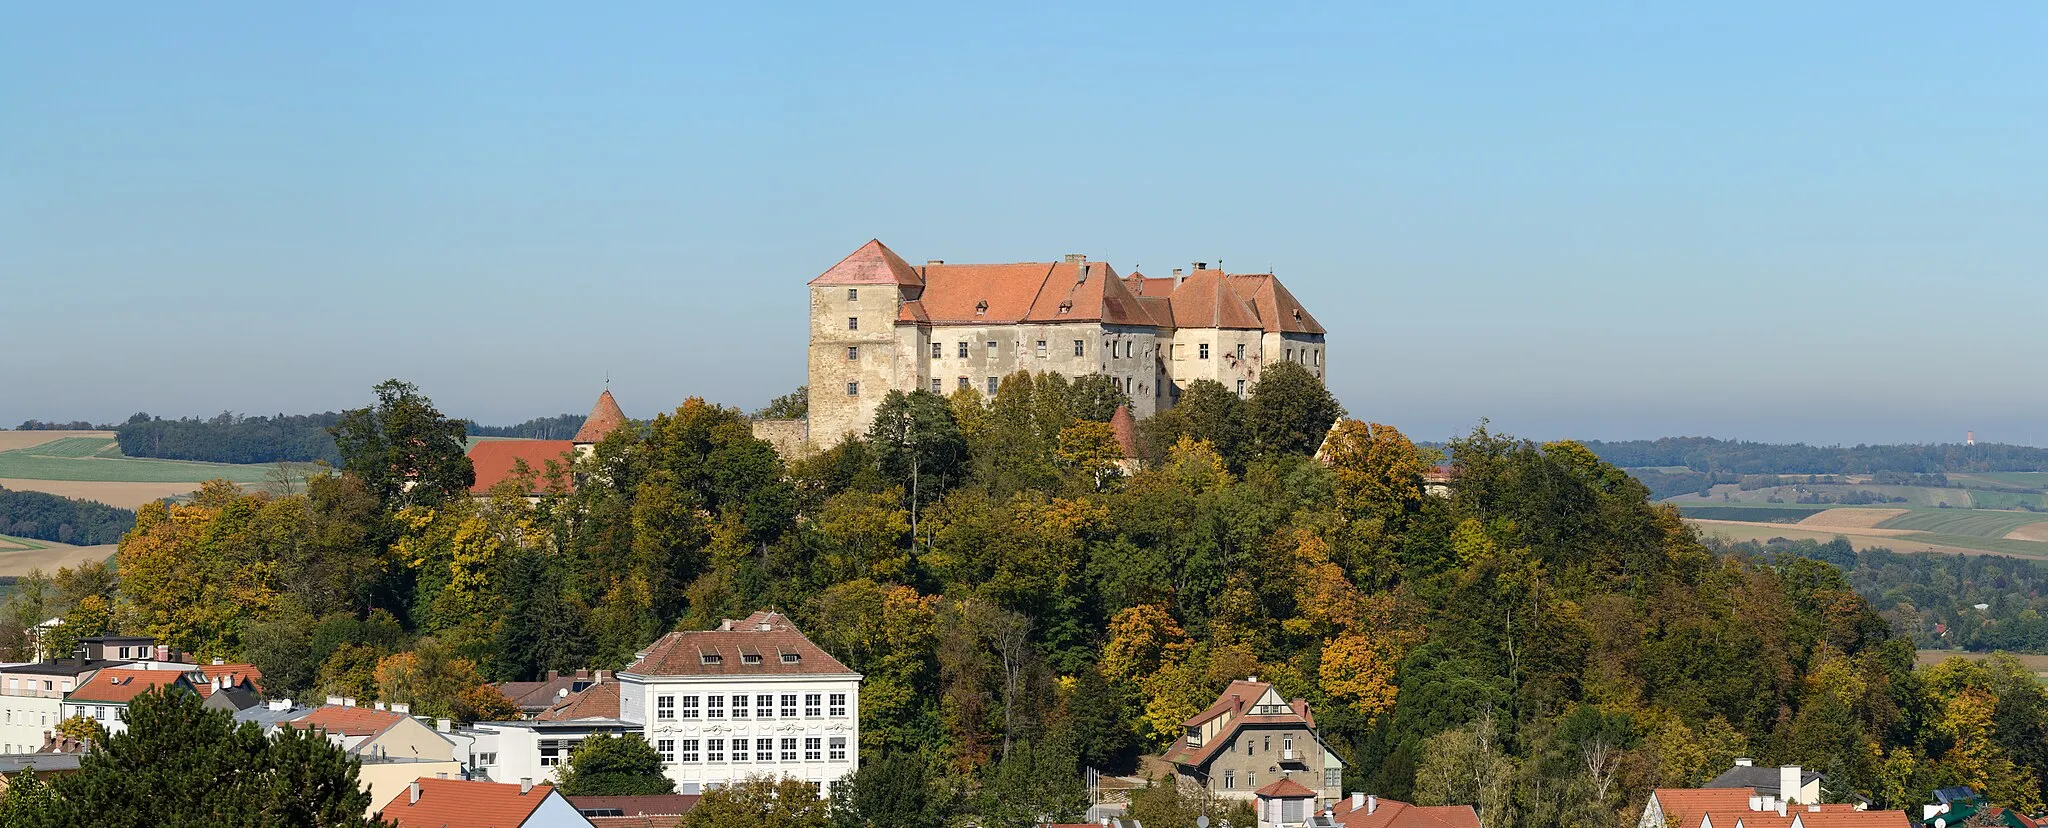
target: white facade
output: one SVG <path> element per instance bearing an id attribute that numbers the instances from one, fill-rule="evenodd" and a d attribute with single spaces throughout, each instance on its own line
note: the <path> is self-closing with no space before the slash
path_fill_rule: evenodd
<path id="1" fill-rule="evenodd" d="M 638 723 L 637 730 L 662 757 L 665 770 L 680 793 L 693 794 L 757 775 L 779 775 L 816 783 L 822 792 L 858 767 L 859 674 L 830 675 L 666 676 L 620 672 L 621 719 Z"/>
<path id="2" fill-rule="evenodd" d="M 581 741 L 597 733 L 616 734 L 641 731 L 637 725 L 613 720 L 575 720 L 563 722 L 520 721 L 512 722 L 481 722 L 457 734 L 457 756 L 472 773 L 497 782 L 513 783 L 523 779 L 549 783 L 556 782 L 558 770 Z M 469 737 L 465 755 L 463 734 Z"/>

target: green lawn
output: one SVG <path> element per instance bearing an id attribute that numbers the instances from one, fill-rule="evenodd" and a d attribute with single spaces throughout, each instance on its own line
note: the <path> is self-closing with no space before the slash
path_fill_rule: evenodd
<path id="1" fill-rule="evenodd" d="M 0 478 L 109 482 L 197 483 L 222 477 L 238 483 L 259 483 L 267 479 L 273 468 L 269 465 L 244 465 L 134 458 L 123 456 L 113 438 L 74 437 L 61 439 L 33 447 L 0 452 Z"/>
<path id="2" fill-rule="evenodd" d="M 2048 520 L 2048 515 L 2034 513 L 1959 509 L 1913 510 L 1878 524 L 1877 529 L 1902 529 L 1948 536 L 1961 536 L 1988 539 L 2001 539 L 2015 528 L 2029 524 Z M 2026 543 L 2018 540 L 2010 543 Z"/>
<path id="3" fill-rule="evenodd" d="M 0 551 L 18 551 L 22 549 L 46 549 L 54 545 L 50 542 L 14 536 L 0 535 Z"/>

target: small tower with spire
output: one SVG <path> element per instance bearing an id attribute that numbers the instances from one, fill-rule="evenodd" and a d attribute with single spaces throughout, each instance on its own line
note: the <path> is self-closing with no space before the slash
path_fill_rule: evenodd
<path id="1" fill-rule="evenodd" d="M 594 446 L 615 430 L 626 424 L 627 419 L 607 387 L 601 394 L 583 424 L 572 440 L 577 458 L 581 459 L 590 456 L 594 451 Z"/>

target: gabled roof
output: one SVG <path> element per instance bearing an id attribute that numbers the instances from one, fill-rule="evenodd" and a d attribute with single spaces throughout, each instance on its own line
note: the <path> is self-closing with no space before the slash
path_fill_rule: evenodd
<path id="1" fill-rule="evenodd" d="M 161 670 L 118 668 L 103 669 L 65 697 L 66 701 L 125 704 L 138 695 L 158 687 L 179 686 L 197 692 L 198 688 L 185 678 L 186 674 L 183 670 Z"/>
<path id="2" fill-rule="evenodd" d="M 252 664 L 203 664 L 195 667 L 210 680 L 225 677 L 230 679 L 230 687 L 246 683 L 254 689 L 261 690 L 262 672 Z"/>
<path id="3" fill-rule="evenodd" d="M 1335 823 L 1346 828 L 1480 828 L 1481 824 L 1477 812 L 1470 805 L 1418 806 L 1395 800 L 1380 798 L 1354 807 L 1355 798 L 1347 797 L 1340 800 L 1328 810 Z"/>
<path id="4" fill-rule="evenodd" d="M 1264 330 L 1270 332 L 1322 334 L 1327 333 L 1306 310 L 1272 274 L 1231 274 L 1225 279 L 1240 298 L 1250 302 Z"/>
<path id="5" fill-rule="evenodd" d="M 404 714 L 361 707 L 325 705 L 286 723 L 298 729 L 320 728 L 330 734 L 349 736 L 374 736 L 410 717 Z"/>
<path id="6" fill-rule="evenodd" d="M 1262 698 L 1281 699 L 1270 683 L 1245 680 L 1233 680 L 1210 707 L 1183 722 L 1183 728 L 1198 728 L 1221 716 L 1228 716 L 1229 720 L 1223 729 L 1199 745 L 1190 745 L 1184 732 L 1162 755 L 1168 762 L 1193 767 L 1203 766 L 1229 743 L 1238 730 L 1251 725 L 1300 726 L 1314 730 L 1315 722 L 1304 700 L 1281 701 L 1284 706 L 1279 712 L 1253 714 L 1252 710 Z"/>
<path id="7" fill-rule="evenodd" d="M 812 281 L 809 285 L 894 285 L 906 287 L 915 287 L 924 284 L 919 272 L 878 240 L 872 239 Z"/>
<path id="8" fill-rule="evenodd" d="M 421 787 L 418 802 L 411 801 L 411 786 L 400 788 L 398 794 L 380 808 L 382 818 L 401 828 L 515 828 L 526 822 L 546 799 L 554 794 L 554 787 L 545 784 L 535 785 L 529 791 L 522 793 L 519 785 L 467 780 L 428 778 L 422 777 L 414 783 Z"/>
<path id="9" fill-rule="evenodd" d="M 618 719 L 620 714 L 620 695 L 619 684 L 615 681 L 606 681 L 590 685 L 581 691 L 572 694 L 535 716 L 537 721 L 564 721 L 580 719 Z"/>
<path id="10" fill-rule="evenodd" d="M 1904 811 L 1877 811 L 1833 810 L 1825 809 L 1817 812 L 1798 810 L 1793 812 L 1802 828 L 1908 828 L 1912 824 Z"/>
<path id="11" fill-rule="evenodd" d="M 1252 304 L 1232 290 L 1221 270 L 1195 270 L 1174 291 L 1171 298 L 1172 314 L 1176 325 L 1180 327 L 1263 330 L 1264 326 Z"/>
<path id="12" fill-rule="evenodd" d="M 1666 819 L 1676 819 L 1680 825 L 1697 826 L 1700 816 L 1710 812 L 1748 812 L 1749 798 L 1757 795 L 1754 788 L 1655 789 L 1652 793 Z"/>
<path id="13" fill-rule="evenodd" d="M 1758 796 L 1780 796 L 1781 768 L 1737 765 L 1718 775 L 1704 784 L 1702 788 L 1753 788 Z M 1822 779 L 1822 773 L 1804 769 L 1800 775 L 1800 786 Z"/>
<path id="14" fill-rule="evenodd" d="M 616 429 L 626 424 L 627 419 L 607 388 L 600 395 L 586 419 L 572 439 L 571 443 L 597 443 Z"/>
<path id="15" fill-rule="evenodd" d="M 809 640 L 782 614 L 764 611 L 755 613 L 742 620 L 726 620 L 715 630 L 670 632 L 652 644 L 624 671 L 644 676 L 756 675 L 858 675 Z"/>
<path id="16" fill-rule="evenodd" d="M 558 466 L 558 475 L 554 480 L 566 486 L 571 484 L 567 469 L 575 448 L 574 441 L 503 439 L 478 442 L 467 452 L 475 470 L 475 480 L 470 490 L 473 495 L 487 494 L 498 484 L 512 478 L 518 462 L 523 460 L 536 475 L 531 495 L 548 492 L 548 462 L 553 461 Z"/>
<path id="17" fill-rule="evenodd" d="M 1266 798 L 1294 798 L 1315 797 L 1317 793 L 1288 777 L 1282 777 L 1281 779 L 1261 787 L 1254 791 L 1254 796 Z"/>

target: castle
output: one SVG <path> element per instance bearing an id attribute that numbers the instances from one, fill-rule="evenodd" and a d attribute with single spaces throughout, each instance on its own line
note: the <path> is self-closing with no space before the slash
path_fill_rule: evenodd
<path id="1" fill-rule="evenodd" d="M 848 433 L 864 433 L 887 391 L 923 389 L 946 395 L 965 388 L 993 396 L 1001 378 L 1019 371 L 1109 375 L 1129 397 L 1133 414 L 1141 418 L 1172 406 L 1189 383 L 1208 378 L 1244 396 L 1258 379 L 1260 365 L 1282 360 L 1300 363 L 1319 379 L 1325 373 L 1325 330 L 1272 274 L 1228 274 L 1199 262 L 1168 277 L 1119 276 L 1109 264 L 1069 254 L 1060 261 L 1001 264 L 949 264 L 935 259 L 914 267 L 877 240 L 870 241 L 810 282 L 809 408 L 808 437 L 816 446 L 834 446 Z"/>

